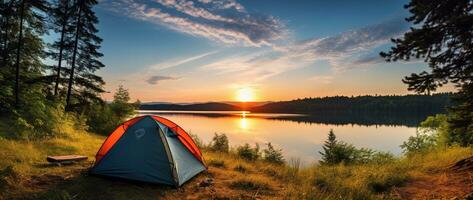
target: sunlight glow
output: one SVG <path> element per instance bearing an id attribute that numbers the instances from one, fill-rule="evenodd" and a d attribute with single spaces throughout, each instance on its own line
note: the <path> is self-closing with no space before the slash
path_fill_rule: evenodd
<path id="1" fill-rule="evenodd" d="M 236 98 L 238 101 L 243 102 L 253 101 L 254 99 L 254 94 L 252 89 L 247 87 L 243 88 L 241 88 L 237 91 Z"/>
<path id="2" fill-rule="evenodd" d="M 248 128 L 248 124 L 247 119 L 243 117 L 243 118 L 240 119 L 240 128 L 243 129 L 247 129 Z"/>

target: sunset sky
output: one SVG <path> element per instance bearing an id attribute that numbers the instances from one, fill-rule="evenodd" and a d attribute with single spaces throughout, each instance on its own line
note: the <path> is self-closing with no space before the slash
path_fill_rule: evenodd
<path id="1" fill-rule="evenodd" d="M 389 94 L 408 94 L 407 87 L 401 81 L 403 76 L 424 70 L 427 66 L 420 61 L 385 63 L 379 56 L 380 51 L 390 49 L 390 38 L 399 36 L 411 26 L 403 20 L 409 13 L 402 8 L 406 1 L 396 0 L 383 1 L 377 0 L 323 0 L 296 1 L 292 0 L 151 0 L 101 0 L 96 10 L 100 20 L 99 29 L 103 40 L 102 51 L 105 55 L 103 61 L 107 67 L 99 72 L 107 82 L 106 89 L 112 92 L 121 84 L 128 88 L 133 100 L 138 98 L 142 101 L 191 102 L 247 100 L 252 101 L 268 101 L 287 100 L 304 97 L 312 97 L 340 95 Z M 104 97 L 110 101 L 112 93 L 107 93 Z"/>

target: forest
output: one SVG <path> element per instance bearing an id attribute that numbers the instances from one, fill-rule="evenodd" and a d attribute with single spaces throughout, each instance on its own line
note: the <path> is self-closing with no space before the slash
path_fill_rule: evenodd
<path id="1" fill-rule="evenodd" d="M 379 96 L 359 96 L 355 97 L 339 96 L 330 97 L 310 98 L 298 99 L 290 101 L 285 101 L 269 103 L 258 107 L 254 107 L 250 109 L 253 112 L 263 112 L 268 113 L 272 112 L 277 113 L 306 113 L 329 112 L 360 112 L 383 113 L 398 113 L 407 112 L 412 114 L 419 113 L 443 113 L 447 107 L 451 105 L 451 101 L 450 98 L 454 95 L 451 93 L 438 93 L 440 94 L 426 95 L 401 95 Z"/>
<path id="2" fill-rule="evenodd" d="M 0 118 L 8 124 L 12 124 L 9 136 L 34 139 L 63 134 L 61 130 L 61 124 L 72 124 L 83 127 L 91 131 L 105 131 L 104 127 L 112 127 L 133 113 L 134 107 L 129 102 L 128 90 L 120 87 L 115 96 L 113 104 L 107 104 L 102 100 L 101 94 L 105 92 L 104 87 L 105 82 L 96 72 L 106 66 L 99 60 L 103 55 L 100 50 L 102 40 L 98 35 L 97 25 L 99 21 L 93 9 L 99 2 L 95 0 L 2 0 L 0 6 Z M 45 37 L 53 38 L 50 43 L 45 42 Z"/>

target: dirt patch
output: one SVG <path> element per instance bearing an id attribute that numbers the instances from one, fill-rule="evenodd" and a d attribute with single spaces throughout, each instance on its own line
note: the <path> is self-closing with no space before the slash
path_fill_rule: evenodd
<path id="1" fill-rule="evenodd" d="M 446 168 L 443 172 L 439 172 L 431 174 L 425 174 L 414 179 L 409 182 L 403 187 L 395 189 L 393 193 L 401 199 L 458 199 L 458 200 L 462 199 L 473 200 L 473 156 L 459 161 L 450 167 Z"/>

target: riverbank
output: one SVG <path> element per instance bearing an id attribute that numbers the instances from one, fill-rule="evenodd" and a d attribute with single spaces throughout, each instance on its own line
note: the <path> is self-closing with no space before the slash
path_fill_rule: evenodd
<path id="1" fill-rule="evenodd" d="M 100 178 L 88 175 L 87 170 L 93 163 L 94 156 L 105 137 L 83 132 L 74 132 L 67 136 L 37 141 L 22 141 L 0 138 L 0 194 L 0 199 L 144 199 L 174 199 L 178 198 L 199 199 L 341 199 L 371 199 L 452 198 L 456 197 L 461 198 L 473 193 L 473 181 L 468 179 L 473 175 L 472 170 L 458 171 L 448 168 L 456 162 L 473 154 L 473 149 L 456 147 L 399 158 L 391 162 L 351 165 L 317 166 L 302 168 L 297 160 L 288 160 L 285 165 L 276 165 L 261 161 L 248 161 L 239 157 L 233 153 L 214 152 L 204 149 L 204 156 L 209 167 L 208 171 L 199 175 L 177 190 L 166 186 Z M 88 156 L 90 160 L 78 164 L 60 167 L 48 164 L 45 159 L 48 154 L 79 154 Z"/>

